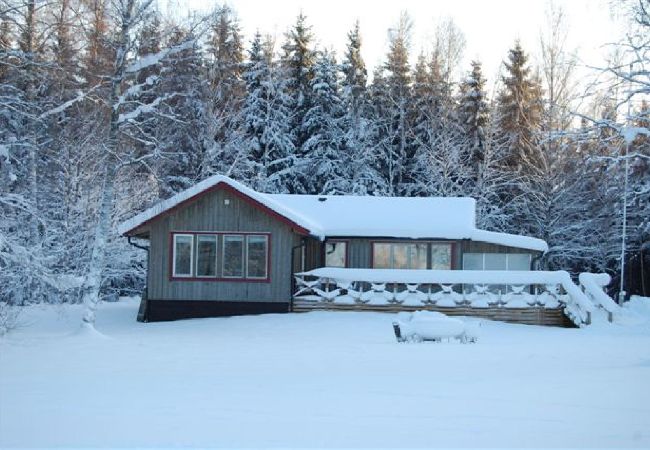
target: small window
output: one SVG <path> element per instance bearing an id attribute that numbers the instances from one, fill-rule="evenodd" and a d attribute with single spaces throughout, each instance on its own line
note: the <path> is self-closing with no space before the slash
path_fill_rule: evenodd
<path id="1" fill-rule="evenodd" d="M 335 241 L 330 241 L 325 244 L 325 267 L 346 267 L 347 251 L 347 242 Z"/>
<path id="2" fill-rule="evenodd" d="M 223 242 L 223 278 L 240 278 L 244 276 L 244 236 L 240 235 L 224 235 Z"/>
<path id="3" fill-rule="evenodd" d="M 267 268 L 268 264 L 267 260 L 268 250 L 268 237 L 264 235 L 247 235 L 247 277 L 250 278 L 263 279 L 267 278 Z"/>
<path id="4" fill-rule="evenodd" d="M 178 234 L 174 234 L 173 263 L 173 276 L 182 277 L 192 277 L 193 246 L 193 235 Z"/>
<path id="5" fill-rule="evenodd" d="M 196 273 L 197 277 L 216 277 L 217 240 L 217 235 L 197 235 L 197 254 Z"/>

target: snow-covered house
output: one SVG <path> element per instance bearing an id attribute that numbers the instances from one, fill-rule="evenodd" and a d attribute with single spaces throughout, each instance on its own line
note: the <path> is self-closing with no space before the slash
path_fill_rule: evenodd
<path id="1" fill-rule="evenodd" d="M 318 298 L 303 295 L 309 287 L 323 294 L 323 308 L 331 303 L 329 282 L 320 290 L 308 281 L 310 270 L 327 268 L 378 269 L 375 273 L 394 274 L 397 269 L 419 277 L 432 277 L 430 282 L 445 288 L 434 276 L 445 271 L 471 270 L 528 271 L 533 269 L 538 258 L 548 248 L 544 241 L 530 237 L 480 230 L 475 226 L 475 201 L 470 198 L 412 198 L 273 194 L 257 192 L 227 177 L 213 176 L 120 224 L 119 231 L 121 235 L 149 240 L 147 285 L 139 319 L 150 321 L 209 316 L 280 312 L 303 309 Z M 341 284 L 336 292 L 349 300 L 350 305 L 357 309 L 378 303 L 354 297 L 353 293 L 364 289 L 357 284 Z M 421 292 L 405 281 L 401 288 L 384 288 L 388 305 L 394 308 L 410 303 L 397 300 L 399 290 Z M 367 289 L 381 294 L 381 282 L 367 282 Z"/>

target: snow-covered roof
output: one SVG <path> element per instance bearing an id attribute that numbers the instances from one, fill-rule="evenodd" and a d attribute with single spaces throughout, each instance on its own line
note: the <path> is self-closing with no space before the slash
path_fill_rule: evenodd
<path id="1" fill-rule="evenodd" d="M 475 200 L 467 197 L 383 197 L 373 196 L 266 194 L 255 191 L 240 183 L 224 176 L 215 175 L 180 193 L 159 203 L 121 224 L 118 229 L 120 234 L 126 234 L 167 211 L 222 183 L 230 187 L 308 231 L 308 233 L 321 239 L 328 237 L 365 237 L 420 238 L 460 240 L 465 239 L 540 251 L 548 250 L 546 242 L 535 238 L 476 229 Z"/>

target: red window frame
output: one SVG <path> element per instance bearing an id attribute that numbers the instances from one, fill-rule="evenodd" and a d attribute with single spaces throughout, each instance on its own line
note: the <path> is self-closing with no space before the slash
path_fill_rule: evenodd
<path id="1" fill-rule="evenodd" d="M 272 234 L 268 232 L 214 231 L 171 231 L 169 234 L 169 250 L 168 273 L 168 281 L 175 281 L 230 282 L 258 283 L 271 283 L 271 258 Z M 218 236 L 217 243 L 217 247 L 218 262 L 221 262 L 223 268 L 222 254 L 223 248 L 223 235 L 239 235 L 244 236 L 245 257 L 246 259 L 246 250 L 247 240 L 246 236 L 251 235 L 266 236 L 267 242 L 267 250 L 266 261 L 267 267 L 266 274 L 266 278 L 247 278 L 246 267 L 248 262 L 244 260 L 244 276 L 239 278 L 229 277 L 222 277 L 222 271 L 217 263 L 217 277 L 196 277 L 196 261 L 193 261 L 193 271 L 192 276 L 174 276 L 173 272 L 174 256 L 174 236 L 178 234 L 183 235 L 193 235 L 193 245 L 195 248 L 197 240 L 195 236 L 202 235 L 213 235 Z M 197 256 L 196 252 L 193 248 L 194 260 Z M 218 246 L 221 241 L 221 247 Z"/>

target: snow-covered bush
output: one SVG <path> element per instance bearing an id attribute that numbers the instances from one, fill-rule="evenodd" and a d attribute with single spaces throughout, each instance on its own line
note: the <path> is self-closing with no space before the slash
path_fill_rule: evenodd
<path id="1" fill-rule="evenodd" d="M 13 329 L 17 327 L 18 323 L 18 319 L 20 311 L 20 307 L 8 304 L 8 302 L 0 301 L 0 337 L 4 335 Z"/>

